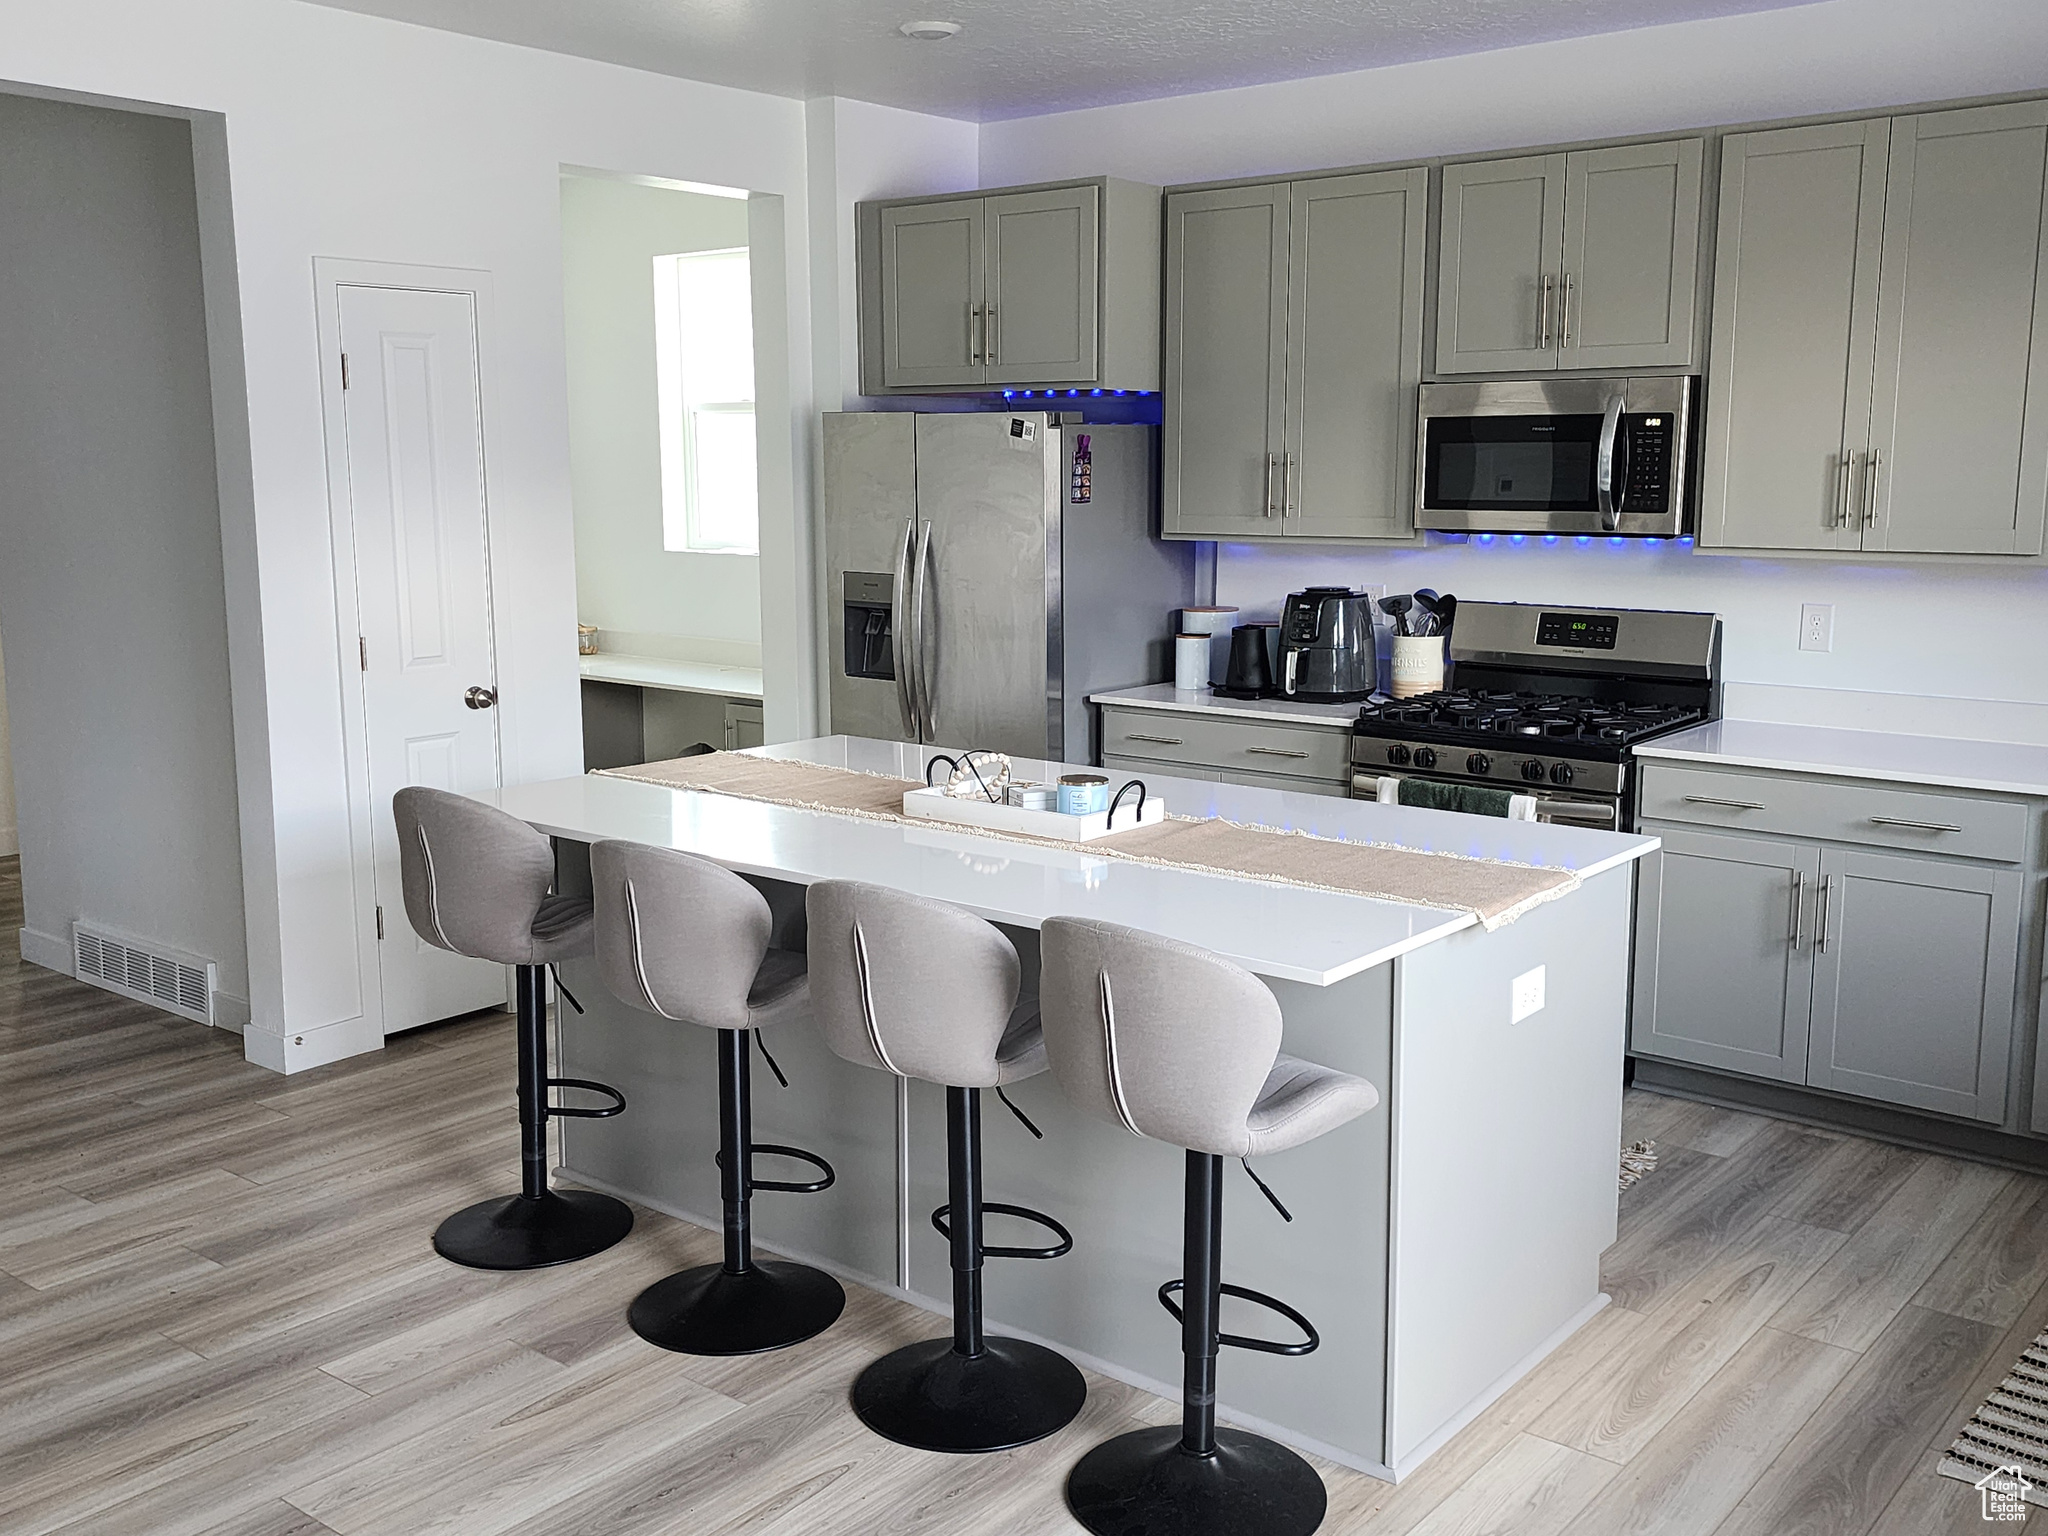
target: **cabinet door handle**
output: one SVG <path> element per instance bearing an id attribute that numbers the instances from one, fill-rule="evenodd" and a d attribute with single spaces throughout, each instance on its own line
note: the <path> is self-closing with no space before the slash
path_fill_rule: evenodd
<path id="1" fill-rule="evenodd" d="M 1259 746 L 1250 746 L 1244 749 L 1249 754 L 1263 755 L 1295 759 L 1306 759 L 1310 755 L 1307 751 Z"/>
<path id="2" fill-rule="evenodd" d="M 1817 950 L 1824 952 L 1828 951 L 1830 936 L 1831 902 L 1832 889 L 1834 882 L 1831 876 L 1822 880 L 1819 899 L 1819 916 L 1816 943 Z"/>
<path id="3" fill-rule="evenodd" d="M 1792 873 L 1792 910 L 1790 944 L 1795 951 L 1799 948 L 1804 938 L 1804 872 L 1795 869 Z"/>
<path id="4" fill-rule="evenodd" d="M 1551 311 L 1553 291 L 1553 279 L 1548 273 L 1541 278 L 1541 296 L 1539 326 L 1539 350 L 1548 350 L 1551 345 Z"/>
<path id="5" fill-rule="evenodd" d="M 1868 527 L 1874 524 L 1876 515 L 1878 475 L 1882 464 L 1882 449 L 1873 449 L 1866 455 L 1864 487 L 1863 524 Z"/>
<path id="6" fill-rule="evenodd" d="M 983 326 L 985 362 L 991 366 L 997 363 L 999 331 L 996 305 L 990 304 L 985 306 Z"/>
<path id="7" fill-rule="evenodd" d="M 982 323 L 983 310 L 981 305 L 975 305 L 970 308 L 969 328 L 970 363 L 978 363 L 982 361 Z"/>
<path id="8" fill-rule="evenodd" d="M 1746 810 L 1758 810 L 1768 808 L 1764 803 L 1691 794 L 1687 794 L 1682 797 L 1685 802 L 1699 804 Z"/>
<path id="9" fill-rule="evenodd" d="M 1270 451 L 1266 456 L 1265 505 L 1264 515 L 1269 518 L 1276 516 L 1276 497 L 1275 482 L 1279 464 L 1279 454 Z"/>
<path id="10" fill-rule="evenodd" d="M 1571 274 L 1567 273 L 1562 276 L 1560 299 L 1560 350 L 1569 350 L 1571 346 L 1571 315 L 1572 283 Z"/>
<path id="11" fill-rule="evenodd" d="M 1283 517 L 1293 517 L 1297 515 L 1295 464 L 1294 455 L 1289 452 L 1282 455 L 1281 504 Z"/>
<path id="12" fill-rule="evenodd" d="M 1831 526 L 1838 527 L 1846 526 L 1850 516 L 1850 488 L 1853 455 L 1844 450 L 1838 457 L 1835 496 Z"/>
<path id="13" fill-rule="evenodd" d="M 1878 825 L 1945 833 L 1961 833 L 1964 829 L 1961 825 L 1879 815 L 1873 815 L 1868 818 L 1871 823 Z"/>
<path id="14" fill-rule="evenodd" d="M 1134 732 L 1126 732 L 1126 740 L 1177 746 L 1183 744 L 1182 738 L 1178 738 Z"/>

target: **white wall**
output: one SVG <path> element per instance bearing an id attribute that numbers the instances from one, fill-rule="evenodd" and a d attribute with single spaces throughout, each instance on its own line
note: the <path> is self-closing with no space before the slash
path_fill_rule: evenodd
<path id="1" fill-rule="evenodd" d="M 16 802 L 11 763 L 4 662 L 0 662 L 0 858 L 16 854 L 19 850 Z"/>
<path id="2" fill-rule="evenodd" d="M 223 462 L 224 558 L 243 809 L 255 1054 L 293 1068 L 376 1046 L 381 1035 L 358 979 L 361 945 L 342 742 L 338 671 L 354 654 L 336 630 L 311 263 L 321 255 L 487 269 L 495 298 L 485 337 L 486 426 L 506 771 L 515 780 L 580 771 L 559 189 L 565 164 L 752 189 L 780 227 L 772 285 L 788 307 L 787 450 L 768 450 L 793 492 L 765 508 L 763 592 L 809 595 L 795 510 L 810 422 L 809 283 L 803 104 L 427 30 L 288 0 L 0 0 L 0 81 L 199 114 L 201 208 L 232 220 L 201 230 L 213 261 L 208 291 L 233 295 L 224 314 L 210 315 L 217 376 L 245 378 L 246 463 L 236 420 L 217 430 Z M 790 646 L 765 654 L 771 696 L 809 697 L 809 651 Z M 788 735 L 809 725 L 794 705 L 769 728 Z"/>
<path id="3" fill-rule="evenodd" d="M 23 807 L 24 958 L 68 970 L 71 922 L 83 918 L 216 961 L 224 1021 L 240 1024 L 248 989 L 222 556 L 191 130 L 179 120 L 0 94 L 0 357 L 0 488 L 0 607 L 12 672 L 13 766 Z M 0 837 L 11 831 L 12 805 L 0 799 Z"/>
<path id="4" fill-rule="evenodd" d="M 607 631 L 653 636 L 677 643 L 656 653 L 758 664 L 761 633 L 758 556 L 668 551 L 664 543 L 652 260 L 656 255 L 747 246 L 748 202 L 594 175 L 570 175 L 561 182 L 571 468 L 579 619 Z"/>
<path id="5" fill-rule="evenodd" d="M 984 186 L 1104 172 L 1165 184 L 1480 151 L 2048 87 L 2048 7 L 2039 0 L 1827 0 L 1820 4 L 1321 78 L 984 125 L 979 151 Z M 2048 572 L 2037 565 L 1955 564 L 1854 565 L 1821 561 L 1739 560 L 1646 548 L 1509 546 L 1504 540 L 1489 548 L 1441 546 L 1418 552 L 1319 554 L 1232 545 L 1219 558 L 1218 601 L 1271 611 L 1287 591 L 1320 581 L 1383 582 L 1400 591 L 1424 584 L 1467 597 L 1715 609 L 1727 616 L 1727 675 L 1756 684 L 1947 695 L 2048 706 Z M 1835 651 L 1822 655 L 1796 650 L 1798 607 L 1806 600 L 1837 604 Z"/>

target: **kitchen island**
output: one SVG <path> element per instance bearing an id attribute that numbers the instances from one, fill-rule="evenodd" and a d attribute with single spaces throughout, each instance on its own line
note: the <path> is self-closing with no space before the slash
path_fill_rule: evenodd
<path id="1" fill-rule="evenodd" d="M 822 878 L 860 879 L 958 904 L 1005 927 L 1024 956 L 1026 990 L 1036 990 L 1037 926 L 1055 914 L 1102 918 L 1201 945 L 1260 975 L 1283 1005 L 1286 1051 L 1366 1077 L 1382 1095 L 1373 1113 L 1258 1167 L 1295 1216 L 1291 1226 L 1234 1174 L 1225 1223 L 1225 1279 L 1280 1296 L 1315 1320 L 1323 1348 L 1300 1360 L 1233 1351 L 1223 1374 L 1222 1417 L 1383 1477 L 1404 1475 L 1599 1308 L 1598 1257 L 1614 1238 L 1633 865 L 1657 840 L 1148 775 L 1175 815 L 1224 818 L 1327 837 L 1574 871 L 1577 885 L 1489 932 L 1474 913 L 1143 863 L 936 826 L 876 821 L 594 774 L 485 795 L 559 841 L 564 887 L 586 878 L 581 845 L 613 837 L 687 850 L 754 878 L 769 893 L 783 943 L 800 933 L 803 887 Z M 1041 1142 L 995 1104 L 984 1114 L 988 1197 L 1049 1211 L 1074 1231 L 1074 1252 L 1052 1263 L 993 1262 L 985 1278 L 990 1327 L 1061 1346 L 1084 1365 L 1177 1397 L 1178 1332 L 1153 1295 L 1180 1267 L 1182 1154 L 1073 1112 L 1047 1074 L 1010 1090 L 1045 1138 Z M 802 1146 L 831 1160 L 839 1182 L 820 1196 L 763 1195 L 753 1209 L 758 1243 L 941 1311 L 951 1290 L 947 1250 L 927 1214 L 945 1201 L 944 1092 L 841 1062 L 810 1028 L 785 1027 L 766 1040 L 791 1082 L 755 1075 L 755 1138 Z M 716 1228 L 714 1035 L 617 1004 L 585 962 L 565 969 L 588 1013 L 563 1027 L 561 1072 L 617 1084 L 630 1106 L 618 1119 L 564 1123 L 563 1175 Z M 918 779 L 933 748 L 838 737 L 765 749 L 769 755 Z M 1226 1309 L 1225 1328 L 1256 1332 L 1265 1321 Z M 1063 765 L 1018 762 L 1020 774 L 1053 778 Z M 990 1241 L 1016 1242 L 997 1217 Z"/>

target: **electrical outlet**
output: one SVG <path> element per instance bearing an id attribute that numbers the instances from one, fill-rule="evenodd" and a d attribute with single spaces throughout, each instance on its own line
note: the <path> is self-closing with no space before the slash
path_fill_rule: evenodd
<path id="1" fill-rule="evenodd" d="M 1801 607 L 1799 650 L 1811 652 L 1831 652 L 1834 613 L 1833 604 L 1807 603 Z"/>
<path id="2" fill-rule="evenodd" d="M 1384 618 L 1379 607 L 1380 602 L 1386 594 L 1386 587 L 1382 585 L 1364 585 L 1356 589 L 1364 594 L 1369 602 L 1368 613 L 1376 625 L 1382 622 Z"/>
<path id="3" fill-rule="evenodd" d="M 1540 966 L 1513 979 L 1512 987 L 1510 1024 L 1518 1024 L 1543 1009 L 1545 1002 L 1546 967 Z"/>

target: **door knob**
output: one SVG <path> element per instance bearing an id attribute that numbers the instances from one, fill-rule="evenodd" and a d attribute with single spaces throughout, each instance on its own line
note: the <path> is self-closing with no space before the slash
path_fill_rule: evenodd
<path id="1" fill-rule="evenodd" d="M 496 689 L 478 686 L 471 686 L 464 696 L 465 706 L 473 710 L 482 710 L 494 707 L 497 701 Z"/>

